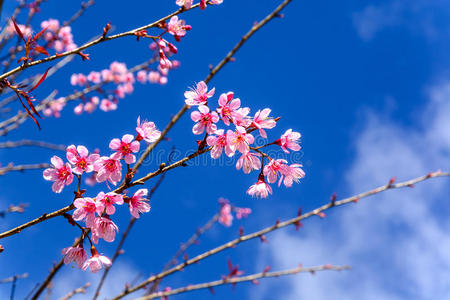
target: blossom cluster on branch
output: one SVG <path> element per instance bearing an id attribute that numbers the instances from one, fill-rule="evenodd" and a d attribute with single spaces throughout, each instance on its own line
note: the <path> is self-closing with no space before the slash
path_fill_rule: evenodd
<path id="1" fill-rule="evenodd" d="M 201 135 L 206 131 L 204 139 L 198 142 L 200 147 L 211 146 L 211 158 L 218 159 L 224 151 L 228 157 L 233 157 L 237 152 L 240 157 L 237 161 L 236 166 L 237 171 L 241 169 L 248 175 L 252 170 L 260 170 L 257 182 L 246 191 L 250 195 L 265 198 L 272 193 L 272 187 L 267 183 L 275 183 L 279 177 L 278 186 L 283 182 L 286 187 L 291 187 L 294 182 L 299 182 L 305 175 L 301 164 L 290 164 L 284 159 L 274 159 L 260 149 L 272 145 L 277 145 L 287 154 L 290 150 L 298 152 L 301 148 L 299 144 L 300 134 L 289 129 L 279 138 L 272 142 L 268 142 L 257 146 L 252 146 L 255 142 L 253 132 L 257 132 L 263 139 L 267 139 L 267 134 L 265 130 L 273 129 L 277 123 L 276 119 L 269 117 L 271 109 L 267 108 L 257 111 L 254 116 L 250 116 L 250 108 L 241 106 L 241 99 L 235 98 L 233 92 L 222 93 L 218 100 L 218 106 L 214 111 L 210 107 L 211 103 L 208 99 L 212 98 L 215 93 L 215 88 L 209 90 L 205 82 L 201 81 L 193 88 L 185 93 L 185 103 L 190 106 L 197 106 L 197 110 L 192 111 L 191 118 L 196 123 L 191 130 L 196 135 Z M 234 130 L 230 129 L 226 130 L 216 127 L 220 120 L 227 128 L 234 124 Z M 264 158 L 269 162 L 264 166 Z"/>

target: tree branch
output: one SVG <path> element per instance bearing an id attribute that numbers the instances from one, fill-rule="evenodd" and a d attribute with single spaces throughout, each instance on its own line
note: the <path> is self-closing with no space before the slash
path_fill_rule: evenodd
<path id="1" fill-rule="evenodd" d="M 232 248 L 245 241 L 251 240 L 256 238 L 260 238 L 264 235 L 271 232 L 287 226 L 299 224 L 300 221 L 317 215 L 331 208 L 342 206 L 346 204 L 356 202 L 363 198 L 374 195 L 387 190 L 396 189 L 407 187 L 411 187 L 415 184 L 436 177 L 450 177 L 450 172 L 442 173 L 440 170 L 414 179 L 395 184 L 390 182 L 387 184 L 366 192 L 337 201 L 333 201 L 309 212 L 290 219 L 283 222 L 277 222 L 273 225 L 256 232 L 246 235 L 240 237 L 215 248 L 205 252 L 178 265 L 168 270 L 152 276 L 140 284 L 126 290 L 113 299 L 119 299 L 144 287 L 150 283 L 165 277 L 173 273 L 183 270 L 185 267 L 198 262 L 210 256 L 214 255 L 227 249 Z"/>
<path id="2" fill-rule="evenodd" d="M 224 278 L 220 280 L 213 281 L 205 283 L 189 285 L 181 288 L 174 289 L 169 291 L 152 293 L 152 294 L 136 299 L 139 300 L 148 300 L 157 298 L 166 297 L 173 295 L 189 292 L 202 289 L 211 289 L 216 286 L 224 285 L 228 285 L 230 284 L 234 285 L 238 283 L 251 281 L 254 282 L 258 279 L 264 278 L 279 277 L 298 274 L 301 273 L 309 273 L 314 274 L 315 272 L 332 270 L 337 271 L 347 270 L 352 269 L 348 266 L 341 266 L 323 265 L 319 266 L 304 268 L 301 266 L 297 267 L 297 268 L 273 272 L 263 272 L 241 277 Z"/>

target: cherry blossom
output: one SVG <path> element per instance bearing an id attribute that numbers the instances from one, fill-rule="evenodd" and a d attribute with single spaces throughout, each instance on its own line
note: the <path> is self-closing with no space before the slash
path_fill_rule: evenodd
<path id="1" fill-rule="evenodd" d="M 206 84 L 203 80 L 197 84 L 196 88 L 191 89 L 190 91 L 186 91 L 184 94 L 185 98 L 186 98 L 185 102 L 186 104 L 191 106 L 198 105 L 202 105 L 207 103 L 207 99 L 212 97 L 214 95 L 215 89 L 215 88 L 211 89 L 208 93 L 208 89 Z"/>
<path id="2" fill-rule="evenodd" d="M 251 214 L 252 210 L 249 208 L 244 208 L 236 207 L 235 210 L 237 219 L 246 218 Z"/>
<path id="3" fill-rule="evenodd" d="M 105 211 L 108 215 L 111 215 L 115 213 L 115 206 L 113 205 L 122 205 L 124 201 L 123 202 L 123 197 L 121 194 L 113 193 L 115 192 L 110 192 L 105 194 L 104 192 L 100 192 L 96 197 L 96 201 L 103 204 Z"/>
<path id="4" fill-rule="evenodd" d="M 287 163 L 287 161 L 283 159 L 271 159 L 269 163 L 264 167 L 264 174 L 267 178 L 268 183 L 273 183 L 277 181 L 278 173 L 282 172 Z"/>
<path id="5" fill-rule="evenodd" d="M 142 71 L 138 71 L 137 75 L 136 73 L 136 78 L 140 83 L 145 84 L 147 80 L 147 72 L 144 70 L 140 70 Z"/>
<path id="6" fill-rule="evenodd" d="M 224 226 L 229 227 L 232 225 L 233 217 L 231 213 L 231 205 L 228 203 L 223 203 L 220 209 L 219 214 L 219 220 L 218 218 L 219 223 L 223 224 Z"/>
<path id="7" fill-rule="evenodd" d="M 62 97 L 52 101 L 47 105 L 50 105 L 43 110 L 43 114 L 46 116 L 53 116 L 57 118 L 61 117 L 61 113 L 60 113 L 65 106 L 66 102 L 64 98 L 63 99 Z"/>
<path id="8" fill-rule="evenodd" d="M 122 141 L 117 138 L 110 141 L 109 148 L 118 151 L 114 155 L 114 159 L 124 159 L 127 164 L 131 164 L 136 161 L 136 157 L 131 153 L 136 153 L 139 151 L 140 145 L 139 141 L 134 141 L 134 136 L 130 134 L 126 134 L 122 137 Z"/>
<path id="9" fill-rule="evenodd" d="M 246 152 L 241 155 L 236 164 L 236 169 L 239 170 L 242 168 L 245 174 L 249 174 L 250 173 L 252 169 L 257 170 L 261 169 L 261 161 L 259 157 L 262 155 L 258 153 Z"/>
<path id="10" fill-rule="evenodd" d="M 191 114 L 191 119 L 195 122 L 197 122 L 192 129 L 193 133 L 197 135 L 202 134 L 205 130 L 206 127 L 206 133 L 211 134 L 217 130 L 217 126 L 213 123 L 217 123 L 219 120 L 219 115 L 215 112 L 210 113 L 210 109 L 205 105 L 201 105 L 198 107 L 199 111 L 193 111 Z"/>
<path id="11" fill-rule="evenodd" d="M 224 135 L 224 131 L 225 130 L 221 129 L 214 132 L 218 136 L 212 135 L 208 136 L 206 140 L 207 144 L 212 147 L 211 152 L 211 157 L 215 159 L 219 158 L 221 155 L 224 149 L 227 156 L 229 157 L 233 156 L 235 152 L 230 146 L 228 143 L 227 134 L 225 133 Z"/>
<path id="12" fill-rule="evenodd" d="M 244 108 L 240 108 L 234 112 L 234 123 L 236 126 L 240 126 L 245 128 L 249 127 L 252 122 L 252 120 L 248 117 L 249 111 L 250 113 L 250 108 L 246 107 L 242 107 Z"/>
<path id="13" fill-rule="evenodd" d="M 70 163 L 74 165 L 72 171 L 79 175 L 83 174 L 84 172 L 88 173 L 94 171 L 94 162 L 101 156 L 97 154 L 89 154 L 89 153 L 86 147 L 82 145 L 75 147 L 75 145 L 71 145 L 67 147 L 67 151 L 66 155 L 67 159 Z"/>
<path id="14" fill-rule="evenodd" d="M 233 150 L 237 150 L 242 153 L 245 153 L 249 151 L 249 144 L 252 144 L 254 141 L 254 137 L 250 134 L 246 132 L 246 129 L 240 126 L 236 126 L 236 131 L 234 131 L 228 130 L 227 135 L 228 144 L 232 147 Z"/>
<path id="15" fill-rule="evenodd" d="M 271 129 L 275 127 L 277 122 L 273 119 L 268 117 L 271 111 L 271 109 L 267 108 L 262 110 L 262 111 L 258 110 L 255 115 L 253 121 L 251 125 L 258 129 L 260 134 L 263 138 L 267 138 L 267 135 L 264 129 Z"/>
<path id="16" fill-rule="evenodd" d="M 177 0 L 176 3 L 178 6 L 183 7 L 186 9 L 190 9 L 193 3 L 193 0 Z"/>
<path id="17" fill-rule="evenodd" d="M 265 181 L 264 176 L 259 176 L 259 177 L 258 181 L 247 190 L 247 194 L 252 195 L 250 196 L 255 196 L 258 198 L 264 198 L 268 197 L 269 194 L 272 194 L 272 188 Z"/>
<path id="18" fill-rule="evenodd" d="M 161 135 L 161 131 L 157 130 L 156 125 L 152 122 L 145 121 L 141 123 L 140 121 L 140 117 L 138 117 L 136 130 L 139 136 L 135 139 L 137 140 L 141 140 L 142 139 L 149 143 L 152 143 L 159 139 Z"/>
<path id="19" fill-rule="evenodd" d="M 115 185 L 121 180 L 122 176 L 121 170 L 122 166 L 120 162 L 116 157 L 114 153 L 109 157 L 103 156 L 98 159 L 94 164 L 94 169 L 97 173 L 96 178 L 97 182 L 103 182 L 107 180 Z"/>
<path id="20" fill-rule="evenodd" d="M 64 256 L 64 263 L 67 264 L 74 262 L 77 264 L 78 268 L 82 268 L 83 265 L 87 258 L 87 255 L 84 249 L 81 245 L 76 245 L 78 246 L 64 248 L 61 252 Z"/>
<path id="21" fill-rule="evenodd" d="M 275 144 L 280 145 L 284 152 L 288 153 L 290 152 L 286 149 L 292 149 L 290 150 L 297 151 L 301 149 L 301 148 L 298 141 L 300 139 L 301 135 L 301 134 L 297 132 L 293 132 L 292 129 L 288 129 L 281 137 L 281 138 L 276 141 L 275 140 Z"/>
<path id="22" fill-rule="evenodd" d="M 79 221 L 84 219 L 87 227 L 92 227 L 94 223 L 95 217 L 95 213 L 101 215 L 104 209 L 104 205 L 100 202 L 94 201 L 96 200 L 92 198 L 87 197 L 83 198 L 79 198 L 75 199 L 74 204 L 76 210 L 73 212 L 72 217 L 75 221 Z"/>
<path id="23" fill-rule="evenodd" d="M 117 104 L 114 102 L 108 99 L 104 99 L 101 101 L 100 108 L 100 109 L 106 112 L 116 110 L 117 108 Z"/>
<path id="24" fill-rule="evenodd" d="M 92 232 L 92 240 L 94 243 L 98 243 L 98 239 L 101 238 L 108 242 L 113 242 L 115 238 L 116 232 L 118 232 L 118 228 L 116 224 L 110 219 L 107 217 L 97 217 L 94 221 L 92 228 L 91 226 Z"/>
<path id="25" fill-rule="evenodd" d="M 88 74 L 87 79 L 87 80 L 92 82 L 96 84 L 100 83 L 101 81 L 101 74 L 100 72 L 92 71 Z"/>
<path id="26" fill-rule="evenodd" d="M 280 186 L 282 179 L 283 181 L 283 182 L 286 187 L 292 187 L 294 180 L 297 184 L 299 181 L 299 179 L 304 178 L 305 174 L 305 172 L 301 169 L 302 165 L 300 164 L 292 164 L 290 165 L 284 165 L 281 171 L 282 176 L 281 176 L 279 181 L 278 186 Z M 284 181 L 283 179 L 283 175 L 284 177 Z"/>
<path id="27" fill-rule="evenodd" d="M 233 92 L 229 92 L 227 93 L 221 94 L 218 101 L 219 102 L 219 106 L 218 111 L 223 121 L 228 127 L 232 121 L 237 117 L 240 118 L 242 117 L 235 112 L 235 111 L 239 109 L 241 103 L 239 98 L 233 99 L 234 95 L 234 93 Z"/>
<path id="28" fill-rule="evenodd" d="M 160 61 L 160 67 L 163 69 L 170 69 L 172 67 L 172 63 L 171 62 L 166 56 L 162 50 L 161 49 L 159 53 Z"/>
<path id="29" fill-rule="evenodd" d="M 191 29 L 191 25 L 186 25 L 185 21 L 178 18 L 178 16 L 172 16 L 170 20 L 167 27 L 170 34 L 174 35 L 175 39 L 179 41 L 180 37 L 181 37 L 185 36 L 186 32 L 186 31 Z M 176 51 L 171 51 L 176 54 Z"/>
<path id="30" fill-rule="evenodd" d="M 144 197 L 148 194 L 148 189 L 139 189 L 139 190 L 135 192 L 131 199 L 129 201 L 129 209 L 132 216 L 138 219 L 141 213 L 149 212 L 150 210 L 150 205 L 146 202 L 149 200 Z"/>
<path id="31" fill-rule="evenodd" d="M 87 83 L 87 79 L 86 76 L 80 73 L 81 74 L 72 74 L 70 80 L 71 85 L 76 86 L 76 85 L 83 86 Z"/>
<path id="32" fill-rule="evenodd" d="M 85 261 L 82 267 L 83 270 L 87 270 L 89 267 L 91 272 L 96 273 L 103 267 L 108 267 L 112 265 L 112 264 L 111 260 L 107 257 L 102 255 L 99 255 L 97 251 L 93 246 L 91 249 L 92 257 Z"/>
<path id="33" fill-rule="evenodd" d="M 69 163 L 64 164 L 63 160 L 57 156 L 53 156 L 51 159 L 51 163 L 53 164 L 54 168 L 48 168 L 44 170 L 43 175 L 44 179 L 50 181 L 54 181 L 52 188 L 53 192 L 60 193 L 63 189 L 65 185 L 70 185 L 73 180 L 73 176 L 71 168 Z"/>

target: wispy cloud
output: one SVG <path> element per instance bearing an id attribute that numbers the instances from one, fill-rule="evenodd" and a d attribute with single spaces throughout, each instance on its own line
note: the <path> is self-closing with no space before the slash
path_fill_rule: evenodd
<path id="1" fill-rule="evenodd" d="M 412 189 L 390 191 L 344 209 L 335 210 L 324 220 L 307 222 L 301 233 L 294 234 L 281 232 L 273 236 L 270 244 L 259 258 L 261 263 L 271 261 L 274 267 L 282 268 L 291 267 L 301 261 L 306 265 L 329 263 L 353 265 L 354 269 L 347 272 L 322 274 L 284 279 L 282 286 L 286 286 L 282 293 L 284 299 L 445 299 L 450 293 L 450 230 L 448 195 L 450 190 L 447 178 L 424 183 Z M 416 112 L 416 123 L 411 127 L 405 127 L 396 123 L 387 116 L 381 116 L 371 112 L 367 113 L 366 123 L 355 144 L 356 156 L 346 175 L 346 184 L 350 195 L 387 182 L 394 175 L 400 180 L 423 174 L 441 168 L 448 170 L 450 165 L 450 83 L 443 83 L 428 90 L 429 100 L 425 108 Z M 254 291 L 254 299 L 271 299 L 272 291 L 280 282 L 268 282 Z"/>
<path id="2" fill-rule="evenodd" d="M 369 5 L 353 15 L 353 21 L 359 36 L 365 40 L 370 40 L 379 32 L 387 28 L 391 28 L 397 26 L 403 27 L 417 34 L 423 34 L 431 39 L 442 33 L 448 34 L 449 26 L 443 26 L 439 18 L 448 18 L 450 11 L 447 1 L 435 0 L 436 1 L 422 0 L 393 0 L 383 4 L 373 5 Z"/>

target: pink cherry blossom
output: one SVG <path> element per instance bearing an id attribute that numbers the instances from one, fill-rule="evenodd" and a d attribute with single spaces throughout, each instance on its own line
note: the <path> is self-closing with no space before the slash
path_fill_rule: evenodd
<path id="1" fill-rule="evenodd" d="M 168 30 L 170 34 L 174 35 L 175 39 L 179 41 L 179 38 L 185 36 L 186 32 L 186 31 L 191 29 L 191 26 L 186 24 L 185 20 L 182 20 L 177 17 L 179 16 L 172 16 L 167 26 Z"/>
<path id="2" fill-rule="evenodd" d="M 268 183 L 273 183 L 277 181 L 278 173 L 282 172 L 287 163 L 287 161 L 283 159 L 271 159 L 269 163 L 264 167 L 264 174 L 267 178 Z"/>
<path id="3" fill-rule="evenodd" d="M 225 94 L 221 94 L 218 101 L 219 102 L 219 106 L 218 111 L 221 117 L 223 122 L 228 126 L 230 125 L 230 122 L 234 122 L 234 120 L 237 116 L 238 118 L 242 117 L 235 112 L 235 111 L 239 109 L 240 105 L 241 104 L 240 99 L 236 98 L 237 99 L 233 99 L 234 95 L 233 92 L 229 92 Z"/>
<path id="4" fill-rule="evenodd" d="M 294 180 L 297 184 L 301 178 L 304 178 L 305 174 L 305 172 L 301 169 L 302 165 L 300 164 L 292 164 L 290 165 L 284 165 L 281 171 L 279 172 L 283 175 L 280 178 L 278 185 L 280 185 L 282 180 L 284 184 L 287 187 L 292 187 Z M 283 176 L 284 176 L 284 180 L 283 181 Z"/>
<path id="5" fill-rule="evenodd" d="M 71 85 L 76 85 L 83 86 L 87 83 L 87 79 L 86 76 L 80 73 L 81 74 L 72 74 L 71 79 L 70 78 Z"/>
<path id="6" fill-rule="evenodd" d="M 129 201 L 129 209 L 132 216 L 138 219 L 141 213 L 149 212 L 150 210 L 150 205 L 146 202 L 149 200 L 144 197 L 148 194 L 148 189 L 139 189 L 139 190 L 135 192 L 133 196 Z"/>
<path id="7" fill-rule="evenodd" d="M 252 144 L 254 141 L 254 137 L 250 134 L 246 132 L 245 128 L 244 128 L 240 126 L 236 126 L 236 131 L 234 131 L 228 130 L 227 135 L 228 144 L 232 147 L 233 150 L 236 150 L 242 153 L 245 153 L 249 151 L 249 144 Z"/>
<path id="8" fill-rule="evenodd" d="M 186 91 L 184 94 L 185 98 L 186 98 L 185 102 L 186 104 L 191 106 L 198 105 L 202 105 L 207 103 L 207 99 L 212 97 L 214 95 L 215 89 L 215 88 L 211 89 L 208 93 L 208 88 L 205 82 L 202 81 L 197 84 L 196 88 L 191 89 L 190 91 Z"/>
<path id="9" fill-rule="evenodd" d="M 121 194 L 117 194 L 113 192 L 110 192 L 105 194 L 104 192 L 100 192 L 96 197 L 96 201 L 100 203 L 104 206 L 105 210 L 108 215 L 111 215 L 115 213 L 115 206 L 113 205 L 122 205 L 124 201 L 123 202 L 123 197 Z"/>
<path id="10" fill-rule="evenodd" d="M 162 50 L 160 50 L 159 55 L 160 59 L 159 64 L 160 62 L 160 67 L 163 69 L 170 69 L 172 67 L 172 63 L 171 62 L 166 56 Z"/>
<path id="11" fill-rule="evenodd" d="M 233 217 L 231 213 L 231 205 L 228 203 L 223 203 L 220 209 L 219 213 L 219 217 L 218 222 L 227 227 L 229 227 L 232 225 Z"/>
<path id="12" fill-rule="evenodd" d="M 65 99 L 62 97 L 60 98 L 59 98 L 50 102 L 48 107 L 44 109 L 43 113 L 44 113 L 45 116 L 52 116 L 52 115 L 57 118 L 61 117 L 61 113 L 60 113 L 64 107 L 66 103 Z"/>
<path id="13" fill-rule="evenodd" d="M 55 19 L 49 18 L 51 19 L 46 20 L 41 22 L 41 27 L 42 29 L 47 28 L 48 31 L 56 32 L 59 29 L 60 25 L 59 21 Z"/>
<path id="14" fill-rule="evenodd" d="M 150 71 L 148 74 L 148 79 L 150 83 L 159 83 L 160 79 L 160 73 L 155 71 Z"/>
<path id="15" fill-rule="evenodd" d="M 272 188 L 265 182 L 264 177 L 265 176 L 259 176 L 259 177 L 258 181 L 247 190 L 247 194 L 252 195 L 250 196 L 255 196 L 258 198 L 264 198 L 268 197 L 269 194 L 272 194 Z"/>
<path id="16" fill-rule="evenodd" d="M 140 117 L 138 117 L 136 130 L 138 134 L 138 136 L 137 140 L 142 139 L 149 143 L 152 143 L 159 139 L 161 135 L 161 131 L 157 130 L 156 125 L 152 122 L 145 121 L 141 123 L 140 122 Z"/>
<path id="17" fill-rule="evenodd" d="M 184 8 L 189 9 L 190 9 L 193 3 L 193 0 L 177 0 L 176 3 L 178 6 L 183 7 L 184 5 Z"/>
<path id="18" fill-rule="evenodd" d="M 62 253 L 64 256 L 64 263 L 67 264 L 72 263 L 70 262 L 74 262 L 79 266 L 77 267 L 81 269 L 83 265 L 87 258 L 87 255 L 84 249 L 81 245 L 77 245 L 79 246 L 63 248 Z"/>
<path id="19" fill-rule="evenodd" d="M 280 145 L 284 152 L 288 153 L 290 152 L 286 149 L 290 149 L 294 151 L 297 151 L 301 149 L 300 145 L 298 143 L 301 136 L 301 134 L 297 132 L 293 132 L 292 129 L 288 129 L 281 137 L 281 138 L 276 141 L 275 140 L 275 144 Z"/>
<path id="20" fill-rule="evenodd" d="M 77 174 L 81 175 L 85 172 L 88 173 L 94 171 L 94 162 L 101 157 L 97 154 L 89 154 L 87 148 L 81 145 L 76 147 L 74 145 L 70 145 L 67 149 L 66 157 L 69 162 L 74 165 L 72 171 Z"/>
<path id="21" fill-rule="evenodd" d="M 73 176 L 71 168 L 69 163 L 64 164 L 63 160 L 57 156 L 53 156 L 51 159 L 51 163 L 53 164 L 54 168 L 48 168 L 44 170 L 43 175 L 44 179 L 50 181 L 54 181 L 52 186 L 52 190 L 56 193 L 60 193 L 63 189 L 65 185 L 70 185 L 73 180 Z"/>
<path id="22" fill-rule="evenodd" d="M 96 273 L 103 267 L 108 267 L 112 265 L 112 264 L 111 260 L 107 257 L 102 255 L 99 255 L 95 248 L 91 248 L 92 257 L 85 261 L 82 267 L 83 271 L 89 268 L 91 272 Z"/>
<path id="23" fill-rule="evenodd" d="M 248 117 L 249 111 L 250 113 L 250 108 L 246 107 L 242 107 L 244 108 L 240 108 L 235 111 L 233 116 L 234 118 L 234 123 L 236 126 L 240 126 L 246 128 L 250 126 L 252 122 L 252 120 Z"/>
<path id="24" fill-rule="evenodd" d="M 136 75 L 137 81 L 138 81 L 143 84 L 145 84 L 147 80 L 147 72 L 144 70 L 140 70 L 140 71 L 136 73 L 138 74 Z"/>
<path id="25" fill-rule="evenodd" d="M 221 155 L 224 149 L 227 156 L 229 157 L 233 156 L 235 152 L 230 146 L 228 143 L 227 134 L 225 133 L 224 135 L 224 131 L 225 130 L 221 129 L 215 132 L 216 135 L 211 135 L 207 137 L 206 141 L 208 145 L 212 147 L 211 152 L 211 157 L 215 159 L 219 158 Z"/>
<path id="26" fill-rule="evenodd" d="M 207 133 L 210 134 L 215 133 L 213 132 L 217 130 L 217 126 L 213 123 L 217 123 L 219 121 L 219 117 L 217 113 L 215 112 L 211 112 L 210 114 L 210 111 L 208 107 L 204 105 L 201 105 L 198 107 L 199 111 L 193 111 L 191 114 L 191 118 L 194 122 L 198 122 L 194 125 L 192 132 L 197 135 L 201 134 L 205 131 L 205 127 Z"/>
<path id="27" fill-rule="evenodd" d="M 258 153 L 246 152 L 241 155 L 236 164 L 236 169 L 239 170 L 242 168 L 245 174 L 249 174 L 250 173 L 252 169 L 257 170 L 261 169 L 261 161 L 259 157 L 262 155 Z"/>
<path id="28" fill-rule="evenodd" d="M 111 101 L 108 99 L 104 99 L 101 101 L 100 108 L 100 109 L 106 112 L 116 110 L 117 108 L 117 104 L 115 102 Z"/>
<path id="29" fill-rule="evenodd" d="M 97 173 L 96 178 L 97 182 L 103 182 L 107 180 L 115 185 L 121 180 L 122 176 L 121 170 L 122 166 L 120 162 L 113 153 L 110 157 L 100 157 L 94 164 L 94 169 Z"/>
<path id="30" fill-rule="evenodd" d="M 116 232 L 118 232 L 118 228 L 116 224 L 110 219 L 107 217 L 98 217 L 96 218 L 95 218 L 93 226 L 91 227 L 92 231 L 92 240 L 94 243 L 98 243 L 98 239 L 101 238 L 108 242 L 113 242 L 115 238 Z"/>
<path id="31" fill-rule="evenodd" d="M 88 74 L 87 79 L 88 80 L 96 84 L 100 83 L 101 81 L 101 73 L 93 71 L 92 71 Z"/>
<path id="32" fill-rule="evenodd" d="M 252 210 L 249 208 L 244 208 L 236 207 L 235 210 L 237 219 L 246 218 L 251 214 Z"/>
<path id="33" fill-rule="evenodd" d="M 136 157 L 131 153 L 136 153 L 138 152 L 140 147 L 140 143 L 139 142 L 134 140 L 134 136 L 130 134 L 126 134 L 122 137 L 122 141 L 117 138 L 116 138 L 110 141 L 109 148 L 117 151 L 115 154 L 115 158 L 118 159 L 124 158 L 124 159 L 127 164 L 131 164 L 135 162 L 136 161 Z"/>
<path id="34" fill-rule="evenodd" d="M 213 4 L 217 5 L 223 3 L 223 0 L 210 0 L 210 3 Z"/>
<path id="35" fill-rule="evenodd" d="M 262 110 L 262 111 L 258 110 L 255 115 L 253 121 L 251 125 L 258 129 L 260 134 L 263 138 L 267 138 L 267 135 L 264 129 L 271 129 L 275 127 L 277 122 L 273 119 L 268 117 L 271 111 L 269 108 L 267 108 Z"/>
<path id="36" fill-rule="evenodd" d="M 104 209 L 103 204 L 94 200 L 93 198 L 86 197 L 84 198 L 79 198 L 75 199 L 74 204 L 76 210 L 72 213 L 72 218 L 76 221 L 84 220 L 87 227 L 92 227 L 94 223 L 95 217 L 95 213 L 101 215 Z"/>

